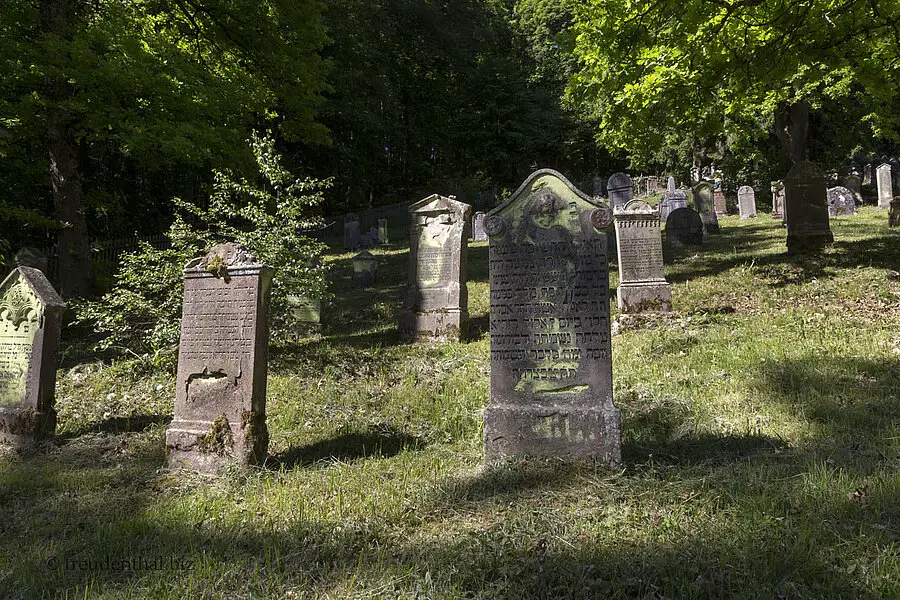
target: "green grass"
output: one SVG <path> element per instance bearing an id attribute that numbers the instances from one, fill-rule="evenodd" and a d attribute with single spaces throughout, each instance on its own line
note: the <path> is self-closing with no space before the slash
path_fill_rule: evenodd
<path id="1" fill-rule="evenodd" d="M 611 472 L 598 464 L 531 460 L 488 469 L 481 465 L 480 411 L 489 397 L 487 249 L 484 243 L 470 246 L 469 285 L 472 326 L 464 343 L 431 347 L 401 345 L 394 326 L 404 289 L 408 252 L 398 245 L 379 251 L 379 286 L 371 290 L 351 290 L 349 254 L 332 255 L 337 301 L 327 309 L 323 336 L 271 354 L 268 396 L 271 461 L 265 468 L 210 476 L 165 470 L 163 441 L 174 398 L 172 375 L 149 371 L 132 362 L 105 363 L 66 359 L 58 377 L 59 439 L 25 457 L 7 451 L 0 465 L 0 597 L 141 598 L 552 598 L 900 598 L 900 251 L 900 233 L 887 230 L 885 212 L 865 208 L 858 216 L 831 220 L 837 243 L 818 258 L 789 258 L 784 253 L 785 231 L 765 215 L 750 221 L 721 218 L 722 234 L 672 258 L 666 272 L 673 285 L 674 312 L 660 316 L 615 316 L 619 333 L 614 339 L 615 400 L 623 414 L 623 468 Z"/>

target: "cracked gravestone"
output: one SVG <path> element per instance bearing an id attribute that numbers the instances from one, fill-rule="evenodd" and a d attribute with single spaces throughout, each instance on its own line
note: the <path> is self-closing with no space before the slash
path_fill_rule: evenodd
<path id="1" fill-rule="evenodd" d="M 485 461 L 489 463 L 515 456 L 595 457 L 613 466 L 621 463 L 619 410 L 613 405 L 607 246 L 605 230 L 613 220 L 610 208 L 575 189 L 561 174 L 551 170 L 539 170 L 531 175 L 508 201 L 489 212 L 484 223 L 489 239 L 491 387 L 489 404 L 484 412 Z"/>
<path id="2" fill-rule="evenodd" d="M 241 244 L 227 243 L 214 246 L 205 257 L 190 262 L 184 270 L 184 297 L 177 373 L 174 418 L 165 434 L 169 467 L 213 472 L 226 464 L 253 465 L 263 463 L 267 455 L 268 437 L 266 422 L 266 386 L 268 335 L 267 312 L 272 269 L 260 263 Z"/>

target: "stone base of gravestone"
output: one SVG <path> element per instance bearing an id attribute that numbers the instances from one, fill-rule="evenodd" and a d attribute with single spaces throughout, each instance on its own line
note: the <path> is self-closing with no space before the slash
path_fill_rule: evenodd
<path id="1" fill-rule="evenodd" d="M 814 163 L 804 161 L 795 164 L 785 179 L 785 214 L 787 221 L 787 245 L 788 253 L 817 252 L 835 240 L 830 229 L 827 202 L 827 193 L 824 177 Z"/>
<path id="2" fill-rule="evenodd" d="M 889 211 L 889 227 L 900 227 L 900 196 L 893 198 L 890 204 Z"/>
<path id="3" fill-rule="evenodd" d="M 398 326 L 405 339 L 413 341 L 421 340 L 434 341 L 459 341 L 461 337 L 461 332 L 464 325 L 468 320 L 468 312 L 458 309 L 446 309 L 438 311 L 420 312 L 402 311 L 399 317 Z"/>

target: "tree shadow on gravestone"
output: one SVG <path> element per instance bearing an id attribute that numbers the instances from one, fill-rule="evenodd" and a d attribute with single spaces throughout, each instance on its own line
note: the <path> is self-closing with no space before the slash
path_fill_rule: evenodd
<path id="1" fill-rule="evenodd" d="M 368 431 L 346 433 L 303 446 L 292 447 L 268 459 L 265 467 L 276 470 L 283 469 L 289 470 L 294 468 L 334 459 L 346 462 L 373 457 L 388 458 L 406 451 L 415 451 L 423 449 L 427 444 L 421 439 L 396 430 L 387 425 L 372 427 Z"/>

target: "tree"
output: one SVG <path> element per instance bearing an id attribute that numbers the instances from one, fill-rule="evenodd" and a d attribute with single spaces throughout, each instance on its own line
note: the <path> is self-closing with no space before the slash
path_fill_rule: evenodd
<path id="1" fill-rule="evenodd" d="M 648 157 L 658 148 L 691 137 L 704 141 L 716 136 L 738 145 L 773 131 L 781 141 L 784 154 L 794 162 L 808 157 L 810 114 L 837 105 L 866 109 L 861 116 L 871 136 L 899 139 L 900 115 L 895 107 L 900 94 L 900 4 L 893 0 L 659 0 L 652 2 L 629 0 L 589 0 L 576 10 L 578 38 L 575 51 L 581 67 L 569 86 L 568 95 L 599 123 L 597 138 L 610 147 L 628 150 L 637 158 Z"/>
<path id="2" fill-rule="evenodd" d="M 260 121 L 277 122 L 283 134 L 307 140 L 324 138 L 324 128 L 314 122 L 314 111 L 325 85 L 325 64 L 316 52 L 325 41 L 317 0 L 5 0 L 0 9 L 0 137 L 0 155 L 5 159 L 39 144 L 46 157 L 55 216 L 61 224 L 58 235 L 62 293 L 67 296 L 89 294 L 90 266 L 89 232 L 92 207 L 85 205 L 86 187 L 98 182 L 85 180 L 86 166 L 101 155 L 114 166 L 113 156 L 151 171 L 236 165 L 235 150 Z M 17 200 L 28 208 L 40 208 L 43 203 L 31 197 Z M 252 158 L 245 152 L 241 157 L 249 165 Z"/>

